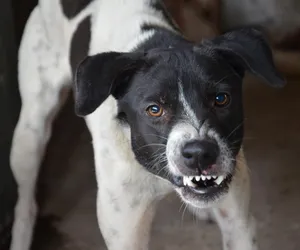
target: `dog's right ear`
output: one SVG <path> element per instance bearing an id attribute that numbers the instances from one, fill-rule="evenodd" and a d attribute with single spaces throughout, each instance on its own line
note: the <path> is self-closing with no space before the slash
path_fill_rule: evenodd
<path id="1" fill-rule="evenodd" d="M 79 116 L 85 116 L 93 112 L 106 100 L 109 95 L 113 95 L 117 100 L 125 92 L 129 82 L 133 75 L 145 64 L 144 55 L 143 53 L 130 53 L 108 52 L 86 57 L 79 65 L 75 73 L 75 90 L 74 88 L 75 96 L 75 113 Z"/>
<path id="2" fill-rule="evenodd" d="M 203 41 L 203 45 L 211 48 L 224 58 L 235 70 L 242 78 L 246 70 L 259 77 L 265 80 L 266 83 L 274 87 L 282 87 L 286 84 L 285 80 L 275 66 L 271 49 L 261 29 L 260 28 L 244 27 L 245 28 L 236 29 L 217 37 L 207 41 Z"/>

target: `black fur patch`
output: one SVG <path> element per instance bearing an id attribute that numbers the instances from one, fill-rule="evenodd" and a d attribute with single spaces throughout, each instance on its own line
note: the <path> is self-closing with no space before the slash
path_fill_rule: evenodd
<path id="1" fill-rule="evenodd" d="M 77 15 L 79 13 L 89 4 L 94 0 L 61 0 L 61 3 L 64 15 L 69 19 L 71 19 Z"/>
<path id="2" fill-rule="evenodd" d="M 77 29 L 72 38 L 70 52 L 70 62 L 72 70 L 73 75 L 78 65 L 88 54 L 90 41 L 91 33 L 91 23 L 90 16 L 88 16 L 78 25 Z"/>
<path id="3" fill-rule="evenodd" d="M 151 7 L 155 9 L 156 11 L 161 12 L 166 22 L 175 30 L 179 31 L 179 28 L 176 26 L 174 21 L 172 17 L 166 8 L 166 7 L 162 1 L 154 1 L 151 3 Z"/>

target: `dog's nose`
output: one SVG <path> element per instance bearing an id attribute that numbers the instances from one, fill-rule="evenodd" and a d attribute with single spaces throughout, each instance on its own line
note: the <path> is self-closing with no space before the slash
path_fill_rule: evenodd
<path id="1" fill-rule="evenodd" d="M 212 165 L 216 163 L 217 158 L 219 154 L 219 148 L 216 142 L 211 141 L 207 140 L 197 140 L 186 143 L 182 150 L 182 154 L 184 161 L 184 163 L 188 168 L 193 169 L 205 170 L 207 169 Z"/>

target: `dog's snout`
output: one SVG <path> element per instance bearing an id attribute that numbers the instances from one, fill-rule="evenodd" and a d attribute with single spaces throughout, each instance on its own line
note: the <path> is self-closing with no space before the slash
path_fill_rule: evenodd
<path id="1" fill-rule="evenodd" d="M 182 155 L 186 166 L 191 169 L 197 169 L 204 170 L 208 168 L 212 165 L 216 163 L 217 158 L 219 154 L 219 148 L 216 142 L 205 140 L 197 140 L 186 143 L 182 150 Z"/>

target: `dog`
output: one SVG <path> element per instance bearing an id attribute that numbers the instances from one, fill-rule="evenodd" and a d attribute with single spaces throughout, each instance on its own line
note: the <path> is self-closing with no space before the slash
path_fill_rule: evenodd
<path id="1" fill-rule="evenodd" d="M 66 0 L 40 0 L 27 21 L 19 51 L 19 86 L 22 102 L 20 117 L 14 132 L 10 161 L 12 170 L 18 185 L 19 196 L 15 209 L 15 220 L 13 225 L 11 250 L 29 250 L 37 212 L 35 197 L 35 185 L 41 163 L 51 132 L 51 124 L 73 85 L 76 114 L 84 118 L 92 137 L 98 186 L 97 205 L 97 216 L 100 229 L 109 250 L 147 250 L 151 225 L 157 203 L 173 190 L 199 218 L 212 215 L 222 232 L 224 250 L 258 250 L 255 229 L 255 222 L 249 210 L 250 190 L 248 171 L 242 148 L 243 128 L 242 82 L 246 70 L 258 76 L 271 86 L 282 87 L 286 83 L 274 66 L 271 50 L 258 29 L 248 27 L 232 30 L 222 35 L 195 44 L 184 37 L 160 0 L 87 0 L 70 2 Z"/>

